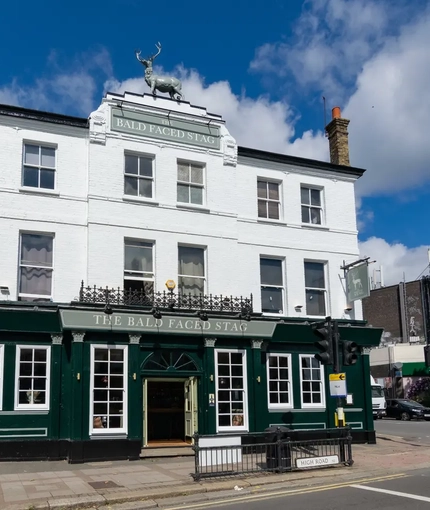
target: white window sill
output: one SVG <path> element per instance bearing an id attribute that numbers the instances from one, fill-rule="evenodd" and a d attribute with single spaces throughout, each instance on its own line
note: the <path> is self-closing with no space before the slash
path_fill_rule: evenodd
<path id="1" fill-rule="evenodd" d="M 27 412 L 31 414 L 33 412 L 38 412 L 42 411 L 49 412 L 49 407 L 45 406 L 27 406 L 23 405 L 14 408 L 14 411 L 25 411 L 27 414 Z"/>
<path id="2" fill-rule="evenodd" d="M 121 431 L 123 432 L 115 432 L 111 430 L 107 429 L 106 429 L 102 432 L 96 432 L 94 431 L 90 432 L 90 438 L 91 440 L 104 439 L 127 439 L 128 435 L 127 436 L 127 432 Z"/>
<path id="3" fill-rule="evenodd" d="M 262 312 L 262 313 L 264 317 L 268 317 L 281 318 L 285 316 L 284 311 L 280 311 L 282 312 Z"/>
<path id="4" fill-rule="evenodd" d="M 19 192 L 26 193 L 27 193 L 50 196 L 58 196 L 60 195 L 59 191 L 41 188 L 23 186 L 19 188 Z"/>
<path id="5" fill-rule="evenodd" d="M 179 209 L 189 210 L 193 211 L 197 211 L 206 213 L 210 213 L 210 209 L 205 207 L 201 205 L 195 204 L 179 203 L 175 206 Z"/>
<path id="6" fill-rule="evenodd" d="M 324 405 L 308 405 L 302 404 L 302 409 L 305 410 L 326 410 L 326 406 Z"/>
<path id="7" fill-rule="evenodd" d="M 136 203 L 140 203 L 149 205 L 158 206 L 160 202 L 158 202 L 153 199 L 142 197 L 135 196 L 131 195 L 123 195 L 122 199 L 125 201 Z"/>
<path id="8" fill-rule="evenodd" d="M 259 217 L 257 220 L 258 223 L 274 225 L 278 225 L 287 226 L 287 223 L 281 220 L 272 219 L 262 218 Z"/>
<path id="9" fill-rule="evenodd" d="M 223 433 L 227 434 L 239 432 L 244 433 L 242 432 L 247 432 L 249 431 L 248 427 L 240 426 L 242 427 L 236 427 L 230 426 L 232 427 L 222 427 L 218 428 L 217 432 L 222 434 Z"/>
<path id="10" fill-rule="evenodd" d="M 302 228 L 314 229 L 327 231 L 330 230 L 329 227 L 328 227 L 324 225 L 307 223 L 302 223 Z"/>
<path id="11" fill-rule="evenodd" d="M 281 407 L 270 407 L 269 405 L 268 409 L 269 413 L 282 412 L 287 412 L 293 410 L 293 406 L 291 405 L 285 405 Z"/>

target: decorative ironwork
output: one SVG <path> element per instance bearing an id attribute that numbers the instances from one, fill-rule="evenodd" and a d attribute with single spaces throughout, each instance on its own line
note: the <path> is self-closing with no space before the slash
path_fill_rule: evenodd
<path id="1" fill-rule="evenodd" d="M 169 371 L 198 371 L 197 367 L 195 363 L 189 355 L 180 351 L 174 351 L 163 350 L 152 353 L 143 363 L 141 368 L 144 370 Z"/>
<path id="2" fill-rule="evenodd" d="M 144 289 L 139 290 L 91 286 L 85 286 L 83 281 L 79 293 L 79 303 L 104 304 L 107 306 L 117 305 L 143 307 L 156 310 L 193 310 L 203 312 L 222 312 L 237 313 L 241 314 L 243 319 L 250 320 L 250 316 L 253 312 L 253 300 L 252 293 L 250 297 L 218 296 L 210 295 L 197 295 L 178 293 L 167 291 L 152 293 Z M 207 320 L 205 316 L 201 320 Z"/>
<path id="3" fill-rule="evenodd" d="M 239 475 L 263 472 L 286 472 L 298 469 L 339 465 L 353 466 L 351 429 L 347 427 L 334 429 L 299 431 L 289 430 L 283 427 L 272 427 L 271 431 L 263 433 L 250 433 L 240 434 L 240 444 L 232 442 L 228 443 L 228 438 L 234 435 L 223 435 L 226 441 L 214 446 L 202 446 L 201 440 L 211 436 L 201 436 L 197 433 L 193 435 L 194 443 L 193 449 L 195 453 L 195 471 L 193 477 L 195 481 L 205 478 L 230 475 Z M 239 434 L 234 434 L 235 440 Z"/>

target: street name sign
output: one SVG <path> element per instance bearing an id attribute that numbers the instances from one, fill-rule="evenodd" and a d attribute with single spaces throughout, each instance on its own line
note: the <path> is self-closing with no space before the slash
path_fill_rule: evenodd
<path id="1" fill-rule="evenodd" d="M 329 456 L 317 457 L 302 458 L 296 459 L 296 467 L 300 469 L 312 468 L 317 467 L 332 465 L 339 464 L 339 460 L 338 455 L 333 455 Z"/>

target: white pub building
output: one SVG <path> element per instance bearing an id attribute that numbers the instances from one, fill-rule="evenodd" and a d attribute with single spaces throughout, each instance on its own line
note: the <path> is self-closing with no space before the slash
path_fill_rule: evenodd
<path id="1" fill-rule="evenodd" d="M 347 368 L 348 396 L 343 406 L 355 440 L 374 441 L 369 378 L 368 348 L 379 343 L 380 330 L 367 327 L 362 319 L 361 302 L 347 304 L 342 264 L 358 259 L 354 184 L 364 171 L 349 165 L 347 124 L 337 107 L 327 128 L 332 163 L 322 162 L 238 146 L 221 117 L 189 102 L 129 93 L 122 95 L 108 93 L 88 119 L 0 105 L 0 167 L 0 459 L 67 459 L 71 462 L 139 457 L 141 450 L 162 444 L 189 445 L 194 433 L 214 434 L 262 431 L 270 425 L 283 425 L 295 430 L 333 428 L 336 403 L 328 391 L 329 368 L 316 361 L 311 323 L 329 316 L 339 320 L 341 338 L 355 341 L 361 347 L 357 364 Z"/>

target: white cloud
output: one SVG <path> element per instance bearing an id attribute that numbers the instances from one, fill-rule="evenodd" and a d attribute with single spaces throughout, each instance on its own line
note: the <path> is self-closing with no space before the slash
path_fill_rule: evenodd
<path id="1" fill-rule="evenodd" d="M 294 26 L 293 36 L 290 41 L 271 44 L 266 44 L 257 49 L 254 60 L 250 63 L 250 69 L 257 72 L 274 73 L 286 79 L 289 84 L 292 80 L 301 87 L 306 86 L 319 90 L 327 96 L 335 96 L 338 100 L 343 98 L 348 86 L 352 85 L 363 63 L 381 47 L 384 41 L 383 35 L 393 28 L 389 22 L 397 10 L 381 1 L 371 0 L 314 0 L 305 2 L 302 14 Z"/>
<path id="2" fill-rule="evenodd" d="M 399 37 L 390 39 L 381 51 L 365 65 L 357 80 L 357 89 L 348 102 L 344 111 L 345 117 L 350 118 L 350 138 L 351 160 L 355 165 L 367 168 L 367 172 L 357 185 L 358 192 L 364 196 L 379 193 L 390 193 L 419 185 L 430 179 L 430 145 L 428 141 L 430 110 L 430 52 L 430 16 L 427 11 L 419 21 L 403 28 Z"/>
<path id="3" fill-rule="evenodd" d="M 405 279 L 407 281 L 412 281 L 419 277 L 429 263 L 428 257 L 427 246 L 421 246 L 413 248 L 409 248 L 400 243 L 389 244 L 382 238 L 372 237 L 363 242 L 359 243 L 360 255 L 370 257 L 371 261 L 376 260 L 376 263 L 369 266 L 370 270 L 377 269 L 382 266 L 384 285 L 390 285 L 397 284 Z M 424 274 L 429 274 L 428 269 Z"/>
<path id="4" fill-rule="evenodd" d="M 210 112 L 221 114 L 227 123 L 227 128 L 240 145 L 315 159 L 326 160 L 328 156 L 328 145 L 327 140 L 321 132 L 306 131 L 300 138 L 294 139 L 295 133 L 294 127 L 296 120 L 288 104 L 279 101 L 273 102 L 267 97 L 261 96 L 255 99 L 250 98 L 243 94 L 239 96 L 232 92 L 230 85 L 226 80 L 206 85 L 202 77 L 195 71 L 188 71 L 182 68 L 176 70 L 174 74 L 181 76 L 185 98 L 191 100 L 193 104 L 205 106 Z M 105 83 L 105 90 L 121 93 L 125 91 L 139 93 L 148 92 L 148 87 L 143 78 L 134 78 L 121 82 L 110 80 Z"/>
<path id="5" fill-rule="evenodd" d="M 76 114 L 87 116 L 94 108 L 95 96 L 98 89 L 97 78 L 101 73 L 104 79 L 112 74 L 112 68 L 109 55 L 103 48 L 97 51 L 79 55 L 71 63 L 66 60 L 66 65 L 54 51 L 47 58 L 48 70 L 43 78 L 36 79 L 34 83 L 29 85 L 20 84 L 16 78 L 11 84 L 0 87 L 0 102 L 13 105 L 43 110 Z"/>

